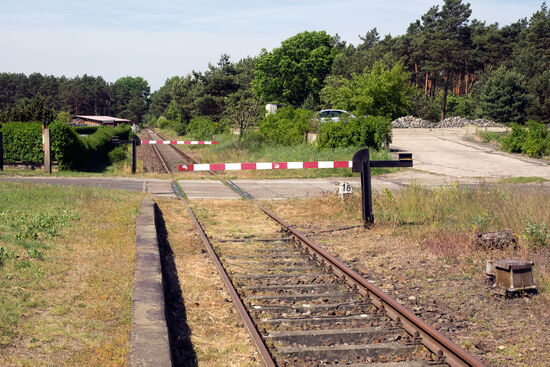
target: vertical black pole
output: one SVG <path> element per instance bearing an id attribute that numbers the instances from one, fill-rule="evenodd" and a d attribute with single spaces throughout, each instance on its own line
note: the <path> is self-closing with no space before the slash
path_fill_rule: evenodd
<path id="1" fill-rule="evenodd" d="M 4 170 L 3 169 L 3 165 L 4 161 L 3 156 L 3 136 L 1 130 L 0 133 L 0 171 Z"/>
<path id="2" fill-rule="evenodd" d="M 132 139 L 132 174 L 135 174 L 136 170 L 136 141 L 137 137 L 134 135 Z"/>
<path id="3" fill-rule="evenodd" d="M 371 175 L 370 158 L 368 148 L 366 154 L 362 161 L 361 179 L 362 193 L 362 210 L 364 225 L 369 226 L 374 223 L 374 217 L 372 211 L 372 198 L 371 179 Z"/>

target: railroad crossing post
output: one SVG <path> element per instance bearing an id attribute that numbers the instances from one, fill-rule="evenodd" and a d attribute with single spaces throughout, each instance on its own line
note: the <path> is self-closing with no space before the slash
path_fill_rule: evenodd
<path id="1" fill-rule="evenodd" d="M 113 144 L 132 144 L 132 166 L 131 170 L 132 174 L 135 174 L 136 170 L 136 146 L 140 145 L 141 144 L 141 140 L 140 139 L 137 135 L 133 135 L 132 140 L 119 140 L 119 136 L 113 136 L 112 141 Z"/>
<path id="2" fill-rule="evenodd" d="M 352 162 L 352 172 L 361 172 L 362 211 L 364 226 L 368 227 L 374 224 L 374 217 L 372 211 L 372 197 L 371 174 L 371 168 L 378 167 L 413 167 L 412 153 L 399 153 L 399 160 L 381 161 L 370 161 L 369 149 L 361 149 L 355 153 Z"/>
<path id="3" fill-rule="evenodd" d="M 134 133 L 132 140 L 132 168 L 131 170 L 132 174 L 135 174 L 136 170 L 136 146 L 139 145 L 140 139 Z"/>
<path id="4" fill-rule="evenodd" d="M 0 171 L 3 171 L 3 161 L 4 163 L 3 156 L 3 136 L 1 130 L 0 132 Z"/>
<path id="5" fill-rule="evenodd" d="M 51 153 L 51 141 L 50 130 L 51 129 L 48 128 L 44 129 L 44 172 L 50 174 L 51 174 L 52 170 Z"/>

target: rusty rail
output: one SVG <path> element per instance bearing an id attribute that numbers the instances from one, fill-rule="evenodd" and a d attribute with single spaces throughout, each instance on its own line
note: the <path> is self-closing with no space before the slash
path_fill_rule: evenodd
<path id="1" fill-rule="evenodd" d="M 153 145 L 156 153 L 166 170 L 171 176 L 176 190 L 178 194 L 177 197 L 185 203 L 188 212 L 210 257 L 219 273 L 230 295 L 233 302 L 242 318 L 245 325 L 248 330 L 253 342 L 257 349 L 262 359 L 263 364 L 267 367 L 275 367 L 276 365 L 257 329 L 233 285 L 215 252 L 204 230 L 194 214 L 185 196 L 182 192 L 174 178 L 173 174 L 169 169 L 157 146 Z M 194 160 L 179 149 L 171 147 L 182 153 L 182 155 L 189 159 Z"/>
<path id="2" fill-rule="evenodd" d="M 321 247 L 315 244 L 292 226 L 269 210 L 262 206 L 250 195 L 236 186 L 233 182 L 229 183 L 223 178 L 210 171 L 223 182 L 245 198 L 252 200 L 258 208 L 301 242 L 306 245 L 309 250 L 313 252 L 315 258 L 331 268 L 336 275 L 346 280 L 349 286 L 356 288 L 361 295 L 369 298 L 374 305 L 381 310 L 390 318 L 398 323 L 414 340 L 418 341 L 435 354 L 438 363 L 448 363 L 451 367 L 460 366 L 482 367 L 486 365 L 470 354 L 396 301 L 377 287 L 371 284 L 363 277 Z M 256 329 L 252 331 L 250 327 L 253 323 L 234 289 L 232 284 L 210 244 L 204 231 L 186 201 L 187 208 L 194 221 L 204 243 L 210 249 L 209 253 L 220 273 L 233 298 L 233 292 L 238 300 L 232 299 L 244 307 L 238 311 L 242 314 L 246 314 L 251 323 L 247 325 L 251 334 L 255 334 L 265 349 L 264 344 Z M 183 156 L 197 163 L 199 161 L 173 146 Z M 255 335 L 253 339 L 256 344 Z M 266 348 L 265 353 L 269 354 Z"/>

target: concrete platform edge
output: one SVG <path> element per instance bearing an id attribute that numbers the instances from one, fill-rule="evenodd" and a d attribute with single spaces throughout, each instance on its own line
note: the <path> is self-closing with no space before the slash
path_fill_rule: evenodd
<path id="1" fill-rule="evenodd" d="M 155 221 L 154 201 L 150 198 L 145 198 L 142 202 L 136 228 L 136 248 L 135 279 L 133 295 L 129 366 L 134 367 L 151 366 L 160 367 L 172 365 L 168 330 L 165 316 L 163 284 L 159 249 Z"/>

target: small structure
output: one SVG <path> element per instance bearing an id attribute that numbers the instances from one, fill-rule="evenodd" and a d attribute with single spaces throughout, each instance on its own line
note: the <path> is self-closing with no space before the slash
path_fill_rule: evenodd
<path id="1" fill-rule="evenodd" d="M 75 125 L 98 126 L 116 126 L 119 124 L 130 124 L 131 120 L 114 117 L 108 116 L 98 116 L 80 115 L 76 115 L 71 117 L 71 124 Z"/>
<path id="2" fill-rule="evenodd" d="M 501 292 L 507 295 L 513 295 L 519 292 L 535 292 L 536 294 L 537 288 L 533 283 L 532 268 L 534 264 L 532 261 L 512 259 L 508 260 L 503 260 L 494 262 L 494 266 L 496 275 L 496 280 L 495 285 Z"/>

